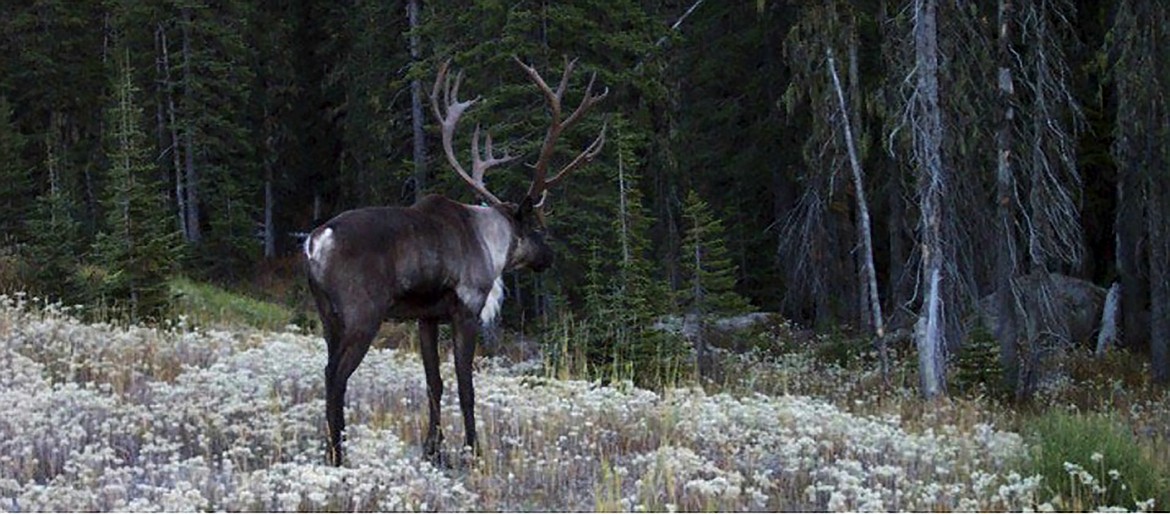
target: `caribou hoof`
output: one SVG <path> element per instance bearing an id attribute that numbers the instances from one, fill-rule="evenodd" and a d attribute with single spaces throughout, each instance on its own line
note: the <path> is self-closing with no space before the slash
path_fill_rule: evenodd
<path id="1" fill-rule="evenodd" d="M 436 448 L 437 449 L 429 449 L 424 452 L 424 458 L 436 468 L 448 470 L 453 469 L 454 467 L 451 461 L 445 453 Z"/>
<path id="2" fill-rule="evenodd" d="M 341 450 L 336 448 L 331 448 L 327 450 L 326 460 L 328 465 L 336 467 L 341 467 L 343 462 L 343 455 Z"/>

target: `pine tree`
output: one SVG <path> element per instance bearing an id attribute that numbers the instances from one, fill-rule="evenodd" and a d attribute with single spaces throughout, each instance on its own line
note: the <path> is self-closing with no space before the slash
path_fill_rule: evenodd
<path id="1" fill-rule="evenodd" d="M 82 301 L 78 288 L 74 287 L 82 246 L 81 224 L 76 218 L 72 207 L 76 205 L 75 196 L 60 180 L 59 159 L 51 150 L 46 158 L 45 166 L 49 179 L 49 190 L 37 197 L 33 210 L 25 222 L 25 228 L 29 236 L 29 244 L 25 254 L 26 262 L 35 263 L 31 268 L 28 285 L 32 292 L 43 295 L 49 299 L 71 304 Z M 58 145 L 49 140 L 45 147 L 52 149 Z"/>
<path id="2" fill-rule="evenodd" d="M 684 310 L 702 315 L 712 314 L 725 315 L 739 314 L 750 310 L 749 302 L 734 290 L 737 270 L 728 254 L 724 239 L 724 229 L 720 220 L 713 216 L 710 206 L 692 189 L 686 197 L 683 214 L 686 225 L 681 262 L 684 278 L 684 286 L 679 292 L 680 305 Z"/>
<path id="3" fill-rule="evenodd" d="M 164 57 L 169 66 L 169 82 L 162 85 L 164 94 L 173 104 L 173 118 L 166 121 L 167 131 L 174 131 L 174 144 L 166 153 L 177 152 L 175 191 L 184 197 L 178 202 L 186 211 L 180 219 L 186 220 L 185 240 L 199 251 L 190 252 L 196 270 L 218 278 L 238 276 L 258 259 L 260 248 L 255 238 L 254 222 L 261 218 L 263 175 L 261 171 L 263 162 L 257 148 L 254 108 L 259 102 L 253 97 L 256 70 L 251 61 L 254 52 L 246 38 L 253 23 L 260 23 L 255 3 L 239 0 L 210 3 L 187 0 L 168 0 L 159 7 L 155 21 L 168 44 Z M 119 20 L 123 26 L 132 22 Z"/>
<path id="4" fill-rule="evenodd" d="M 148 151 L 146 137 L 141 127 L 143 115 L 133 96 L 137 93 L 127 51 L 114 80 L 112 104 L 107 110 L 106 152 L 109 164 L 102 203 L 104 224 L 92 247 L 92 265 L 83 268 L 83 277 L 93 299 L 106 302 L 131 319 L 151 318 L 163 314 L 168 306 L 166 280 L 173 270 L 177 257 L 178 234 L 173 229 Z"/>
<path id="5" fill-rule="evenodd" d="M 640 186 L 641 178 L 637 170 L 641 167 L 633 149 L 644 147 L 645 141 L 641 132 L 626 130 L 624 119 L 620 117 L 614 123 L 614 142 L 617 165 L 617 181 L 618 190 L 617 215 L 612 222 L 611 229 L 618 239 L 611 253 L 616 253 L 613 277 L 610 282 L 605 311 L 600 320 L 607 329 L 603 331 L 604 340 L 593 342 L 595 354 L 603 359 L 599 364 L 608 364 L 612 373 L 618 376 L 630 374 L 635 382 L 644 386 L 659 386 L 676 382 L 687 348 L 679 338 L 653 327 L 656 321 L 667 313 L 671 306 L 669 290 L 665 281 L 658 277 L 651 256 L 650 232 L 655 222 L 644 205 Z"/>
<path id="6" fill-rule="evenodd" d="M 22 221 L 31 210 L 34 197 L 30 170 L 26 169 L 23 160 L 24 139 L 15 126 L 12 120 L 12 107 L 6 97 L 0 96 L 0 246 L 22 241 L 24 237 L 24 227 Z"/>

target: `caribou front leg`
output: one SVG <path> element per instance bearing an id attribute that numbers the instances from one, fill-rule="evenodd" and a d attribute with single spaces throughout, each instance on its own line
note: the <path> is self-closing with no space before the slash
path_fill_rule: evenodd
<path id="1" fill-rule="evenodd" d="M 455 368 L 457 378 L 459 401 L 464 420 L 465 434 L 465 446 L 470 448 L 474 455 L 478 455 L 478 449 L 474 408 L 474 392 L 472 368 L 476 345 L 476 338 L 478 326 L 478 318 L 473 316 L 456 316 L 452 322 L 455 342 L 454 348 Z"/>

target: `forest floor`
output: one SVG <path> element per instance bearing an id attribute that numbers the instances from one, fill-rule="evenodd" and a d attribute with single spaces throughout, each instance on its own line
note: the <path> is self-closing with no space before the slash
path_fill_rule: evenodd
<path id="1" fill-rule="evenodd" d="M 349 382 L 346 466 L 325 467 L 321 338 L 294 327 L 276 331 L 195 327 L 182 321 L 155 328 L 82 322 L 70 310 L 17 296 L 0 296 L 0 511 L 364 510 L 521 511 L 698 511 L 944 511 L 1164 509 L 1167 471 L 1164 436 L 1170 412 L 1164 393 L 1129 394 L 1127 389 L 1146 385 L 1100 380 L 1102 394 L 1041 392 L 1044 412 L 1015 411 L 976 393 L 924 404 L 909 386 L 884 387 L 873 363 L 829 364 L 811 351 L 726 356 L 726 379 L 718 385 L 649 391 L 627 382 L 607 384 L 557 378 L 538 361 L 512 362 L 503 358 L 480 358 L 475 375 L 481 456 L 469 459 L 457 445 L 463 434 L 449 356 L 441 369 L 449 389 L 441 405 L 450 467 L 433 467 L 420 452 L 426 417 L 423 371 L 415 353 L 375 347 Z M 1073 455 L 1057 457 L 1045 443 L 1066 435 L 1088 446 L 1061 445 Z M 1056 461 L 1056 472 L 1042 466 Z"/>

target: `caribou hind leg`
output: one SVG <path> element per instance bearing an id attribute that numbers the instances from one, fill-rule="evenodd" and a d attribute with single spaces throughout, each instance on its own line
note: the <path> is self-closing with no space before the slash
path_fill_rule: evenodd
<path id="1" fill-rule="evenodd" d="M 426 378 L 429 416 L 427 432 L 424 444 L 424 453 L 426 458 L 434 464 L 442 464 L 440 449 L 443 437 L 440 429 L 441 399 L 443 392 L 442 378 L 439 371 L 438 336 L 438 321 L 434 319 L 421 319 L 418 321 L 419 347 Z"/>
<path id="2" fill-rule="evenodd" d="M 366 354 L 380 324 L 377 319 L 347 320 L 336 343 L 329 341 L 329 356 L 325 371 L 326 397 L 326 415 L 328 427 L 329 445 L 327 456 L 328 463 L 334 466 L 341 466 L 343 461 L 342 440 L 345 427 L 344 412 L 345 395 L 348 380 Z"/>

